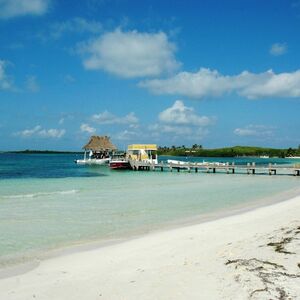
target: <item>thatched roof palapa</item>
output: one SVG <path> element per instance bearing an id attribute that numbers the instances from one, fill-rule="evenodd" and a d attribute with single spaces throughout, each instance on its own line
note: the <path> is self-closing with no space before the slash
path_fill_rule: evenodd
<path id="1" fill-rule="evenodd" d="M 91 137 L 88 143 L 84 146 L 83 145 L 83 149 L 87 150 L 98 151 L 110 151 L 118 149 L 111 143 L 109 136 L 91 136 Z"/>

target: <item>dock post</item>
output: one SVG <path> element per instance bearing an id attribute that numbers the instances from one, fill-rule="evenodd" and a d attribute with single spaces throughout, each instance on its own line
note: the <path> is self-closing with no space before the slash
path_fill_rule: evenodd
<path id="1" fill-rule="evenodd" d="M 196 174 L 198 172 L 198 168 L 196 166 L 195 171 Z"/>
<path id="2" fill-rule="evenodd" d="M 190 174 L 191 170 L 191 164 L 189 162 L 188 167 L 188 171 Z"/>
<path id="3" fill-rule="evenodd" d="M 177 167 L 177 172 L 180 172 L 180 167 Z"/>
<path id="4" fill-rule="evenodd" d="M 216 173 L 216 168 L 213 168 L 213 173 Z"/>

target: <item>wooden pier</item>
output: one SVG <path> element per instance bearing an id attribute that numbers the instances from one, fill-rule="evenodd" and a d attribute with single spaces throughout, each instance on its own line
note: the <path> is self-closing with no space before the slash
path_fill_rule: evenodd
<path id="1" fill-rule="evenodd" d="M 236 165 L 233 163 L 195 163 L 189 162 L 175 163 L 171 163 L 161 162 L 157 164 L 146 162 L 141 161 L 129 160 L 131 167 L 134 171 L 144 170 L 153 171 L 157 170 L 162 171 L 166 170 L 171 172 L 176 171 L 178 172 L 183 171 L 192 172 L 192 171 L 196 172 L 196 173 L 200 171 L 210 173 L 210 172 L 215 173 L 218 171 L 229 174 L 229 173 L 233 174 L 237 173 L 244 174 L 262 174 L 277 175 L 275 174 L 300 176 L 300 164 L 290 165 L 284 165 L 270 164 L 262 166 L 262 165 L 257 166 L 255 163 L 248 163 L 245 165 Z"/>

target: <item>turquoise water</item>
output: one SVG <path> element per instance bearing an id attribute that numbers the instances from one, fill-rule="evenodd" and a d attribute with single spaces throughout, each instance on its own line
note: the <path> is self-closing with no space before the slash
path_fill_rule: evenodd
<path id="1" fill-rule="evenodd" d="M 30 259 L 48 250 L 91 241 L 125 237 L 155 229 L 193 217 L 230 209 L 238 205 L 247 205 L 260 198 L 276 194 L 299 186 L 300 178 L 291 176 L 249 176 L 241 174 L 234 175 L 197 173 L 112 171 L 105 166 L 96 167 L 78 166 L 74 164 L 75 155 L 14 155 L 0 154 L 0 265 Z M 279 164 L 296 163 L 293 161 L 279 159 L 274 162 Z M 258 159 L 256 164 L 267 164 L 270 160 Z M 235 159 L 235 163 L 248 162 L 243 159 Z"/>

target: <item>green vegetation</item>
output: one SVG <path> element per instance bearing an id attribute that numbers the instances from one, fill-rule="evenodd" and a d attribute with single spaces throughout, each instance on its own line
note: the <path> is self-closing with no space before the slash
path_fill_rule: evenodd
<path id="1" fill-rule="evenodd" d="M 300 144 L 298 148 L 279 149 L 271 148 L 254 147 L 246 146 L 238 146 L 221 148 L 211 149 L 206 149 L 202 147 L 202 145 L 195 144 L 191 147 L 187 147 L 184 145 L 180 146 L 162 147 L 158 147 L 158 155 L 182 156 L 186 156 L 215 157 L 222 157 L 261 156 L 265 155 L 271 157 L 285 157 L 300 156 Z M 23 150 L 21 151 L 8 151 L 2 153 L 9 153 L 32 154 L 83 154 L 82 151 L 75 152 L 69 151 L 62 151 L 40 150 Z"/>
<path id="2" fill-rule="evenodd" d="M 170 147 L 158 147 L 158 155 L 183 156 L 190 156 L 213 157 L 226 157 L 249 156 L 263 156 L 265 155 L 271 157 L 283 157 L 300 156 L 300 146 L 298 149 L 292 148 L 284 149 L 264 148 L 260 147 L 240 146 L 228 147 L 224 148 L 208 149 L 203 148 L 202 145 L 195 144 L 190 148 L 186 147 L 183 145 L 178 147 L 174 146 Z"/>

